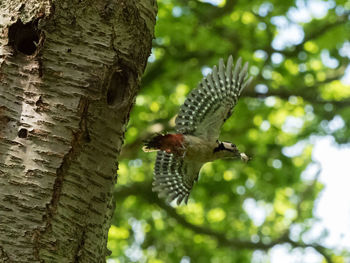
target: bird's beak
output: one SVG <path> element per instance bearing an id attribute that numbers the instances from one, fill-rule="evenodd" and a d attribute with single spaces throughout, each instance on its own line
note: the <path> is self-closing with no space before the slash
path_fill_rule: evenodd
<path id="1" fill-rule="evenodd" d="M 247 162 L 251 159 L 244 153 L 240 153 L 240 157 L 242 161 Z"/>

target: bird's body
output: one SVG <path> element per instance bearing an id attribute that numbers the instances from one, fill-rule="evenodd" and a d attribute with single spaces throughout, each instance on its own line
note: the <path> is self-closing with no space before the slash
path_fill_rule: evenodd
<path id="1" fill-rule="evenodd" d="M 153 190 L 158 192 L 159 196 L 166 197 L 170 201 L 177 199 L 177 203 L 179 204 L 184 200 L 186 204 L 194 182 L 198 180 L 199 172 L 204 163 L 218 159 L 233 158 L 239 158 L 246 162 L 249 158 L 244 153 L 240 153 L 234 144 L 227 142 L 221 142 L 218 140 L 221 126 L 232 113 L 233 108 L 236 104 L 239 96 L 243 88 L 251 81 L 247 79 L 247 63 L 241 70 L 241 61 L 238 60 L 233 70 L 232 56 L 230 56 L 226 68 L 221 58 L 219 65 L 219 70 L 215 65 L 212 73 L 207 75 L 199 85 L 199 87 L 191 91 L 181 109 L 175 121 L 176 125 L 176 134 L 157 135 L 147 142 L 144 148 L 147 151 L 158 150 L 155 168 L 155 175 L 153 185 Z"/>
<path id="2" fill-rule="evenodd" d="M 200 162 L 204 164 L 204 163 L 213 161 L 216 159 L 214 155 L 213 149 L 217 146 L 217 142 L 207 141 L 205 140 L 200 137 L 198 137 L 190 135 L 186 135 L 184 136 L 185 146 L 185 151 L 184 158 L 190 162 Z"/>
<path id="3" fill-rule="evenodd" d="M 178 134 L 168 134 L 164 135 L 159 135 L 155 136 L 152 140 L 148 142 L 146 146 L 148 150 L 161 150 L 173 155 L 178 158 L 181 158 L 189 162 L 195 162 L 203 164 L 207 162 L 211 162 L 218 159 L 231 158 L 236 158 L 238 157 L 243 158 L 236 147 L 229 142 L 209 141 L 197 136 Z"/>

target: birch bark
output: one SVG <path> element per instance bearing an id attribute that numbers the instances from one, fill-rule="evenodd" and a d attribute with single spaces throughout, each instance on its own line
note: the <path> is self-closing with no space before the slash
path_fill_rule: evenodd
<path id="1" fill-rule="evenodd" d="M 113 210 L 112 194 L 116 180 L 117 162 L 130 112 L 151 48 L 157 9 L 155 0 L 29 0 L 0 0 L 0 237 L 0 262 L 104 262 L 108 251 L 106 247 L 108 231 Z"/>

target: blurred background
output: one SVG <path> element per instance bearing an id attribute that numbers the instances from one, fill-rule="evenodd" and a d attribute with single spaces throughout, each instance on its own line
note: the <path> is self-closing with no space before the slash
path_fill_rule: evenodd
<path id="1" fill-rule="evenodd" d="M 254 1 L 232 0 L 158 0 L 159 11 L 153 48 L 138 96 L 131 114 L 124 145 L 120 158 L 116 194 L 116 209 L 109 235 L 108 247 L 112 252 L 108 263 L 141 262 L 159 263 L 166 262 L 192 263 L 197 262 L 252 262 L 293 263 L 350 262 L 350 128 L 350 40 L 350 1 L 336 0 Z M 200 180 L 193 188 L 188 205 L 167 204 L 150 191 L 156 154 L 142 152 L 142 142 L 156 132 L 173 131 L 175 115 L 186 96 L 221 58 L 227 59 L 231 53 L 235 59 L 241 57 L 250 63 L 250 73 L 255 79 L 244 91 L 232 117 L 226 122 L 222 130 L 221 139 L 234 142 L 240 150 L 254 158 L 248 163 L 222 161 L 206 164 L 201 171 Z"/>

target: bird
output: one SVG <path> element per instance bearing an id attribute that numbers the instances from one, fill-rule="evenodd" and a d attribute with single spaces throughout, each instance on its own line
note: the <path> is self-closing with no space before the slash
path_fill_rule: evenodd
<path id="1" fill-rule="evenodd" d="M 244 163 L 250 159 L 245 153 L 241 153 L 235 144 L 229 142 L 219 141 L 220 130 L 225 121 L 230 117 L 243 89 L 251 83 L 253 77 L 248 77 L 248 61 L 242 68 L 242 58 L 238 59 L 234 66 L 232 54 L 228 59 L 226 66 L 222 58 L 219 61 L 218 67 L 214 66 L 211 72 L 200 81 L 197 88 L 193 89 L 189 94 L 180 108 L 179 112 L 175 120 L 175 133 L 161 134 L 156 134 L 152 138 L 145 142 L 143 149 L 146 152 L 157 151 L 152 188 L 152 192 L 157 192 L 159 198 L 165 198 L 169 203 L 175 200 L 178 206 L 182 201 L 187 204 L 194 182 L 198 181 L 201 168 L 205 163 L 214 161 L 218 159 L 241 159 Z"/>

